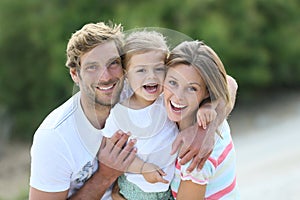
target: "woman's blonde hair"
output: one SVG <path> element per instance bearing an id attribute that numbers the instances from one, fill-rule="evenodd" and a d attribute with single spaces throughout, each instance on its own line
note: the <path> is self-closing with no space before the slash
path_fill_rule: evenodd
<path id="1" fill-rule="evenodd" d="M 113 23 L 106 24 L 102 22 L 97 23 L 90 23 L 85 25 L 79 30 L 74 33 L 71 37 L 68 43 L 66 52 L 67 56 L 66 66 L 70 68 L 78 68 L 79 70 L 80 64 L 80 59 L 82 55 L 88 52 L 98 45 L 108 41 L 114 41 L 119 52 L 120 56 L 121 56 L 123 52 L 124 36 L 122 32 L 124 28 L 119 24 L 111 24 Z"/>
<path id="2" fill-rule="evenodd" d="M 210 100 L 213 101 L 223 97 L 226 103 L 230 102 L 227 80 L 227 75 L 224 67 L 222 62 L 213 49 L 208 46 L 201 41 L 187 41 L 180 44 L 172 50 L 167 61 L 167 67 L 171 67 L 180 64 L 185 64 L 190 65 L 196 67 L 199 71 L 202 78 L 206 84 L 208 91 L 210 95 Z"/>
<path id="3" fill-rule="evenodd" d="M 165 62 L 169 51 L 169 49 L 167 45 L 166 38 L 160 33 L 156 31 L 142 30 L 140 31 L 136 31 L 129 34 L 125 39 L 124 52 L 124 56 L 123 63 L 124 67 L 128 66 L 129 62 L 133 55 L 145 53 L 151 51 L 163 51 L 161 52 L 165 54 Z"/>

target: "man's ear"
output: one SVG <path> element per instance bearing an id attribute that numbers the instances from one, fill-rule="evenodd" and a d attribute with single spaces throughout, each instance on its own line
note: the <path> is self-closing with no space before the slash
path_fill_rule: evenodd
<path id="1" fill-rule="evenodd" d="M 69 72 L 75 84 L 78 84 L 80 79 L 79 80 L 78 70 L 75 68 L 70 68 L 70 71 Z"/>

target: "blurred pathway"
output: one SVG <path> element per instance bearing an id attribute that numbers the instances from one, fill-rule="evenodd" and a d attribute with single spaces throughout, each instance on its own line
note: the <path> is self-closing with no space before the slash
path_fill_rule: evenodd
<path id="1" fill-rule="evenodd" d="M 294 200 L 300 200 L 300 195 L 299 191 L 300 187 L 300 91 L 299 94 L 293 94 L 286 98 L 278 98 L 266 105 L 259 108 L 239 111 L 238 113 L 232 113 L 230 120 L 231 128 L 232 126 L 233 137 L 237 153 L 238 182 L 242 200 Z"/>

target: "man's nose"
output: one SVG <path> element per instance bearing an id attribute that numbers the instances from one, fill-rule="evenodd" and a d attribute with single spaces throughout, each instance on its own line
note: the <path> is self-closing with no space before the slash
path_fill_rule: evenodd
<path id="1" fill-rule="evenodd" d="M 104 68 L 104 69 L 99 72 L 98 71 L 99 82 L 104 82 L 110 80 L 112 76 L 110 72 L 107 68 Z"/>

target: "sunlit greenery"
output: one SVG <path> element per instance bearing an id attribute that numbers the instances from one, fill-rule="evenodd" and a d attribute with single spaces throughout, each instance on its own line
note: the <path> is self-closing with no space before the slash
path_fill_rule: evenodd
<path id="1" fill-rule="evenodd" d="M 187 0 L 154 0 L 150 1 L 92 0 L 88 1 L 76 0 L 53 0 L 49 1 L 31 0 L 0 0 L 0 109 L 7 111 L 0 117 L 11 118 L 12 126 L 11 132 L 15 138 L 30 139 L 40 122 L 50 111 L 68 98 L 72 93 L 72 82 L 64 65 L 65 61 L 65 50 L 68 39 L 75 30 L 80 29 L 86 22 L 109 21 L 123 24 L 125 30 L 140 27 L 161 27 L 175 30 L 183 33 L 195 39 L 202 40 L 214 48 L 224 62 L 227 70 L 238 82 L 240 87 L 239 94 L 240 98 L 249 97 L 257 91 L 265 91 L 275 88 L 300 88 L 300 61 L 298 57 L 300 50 L 300 2 L 296 0 Z"/>

